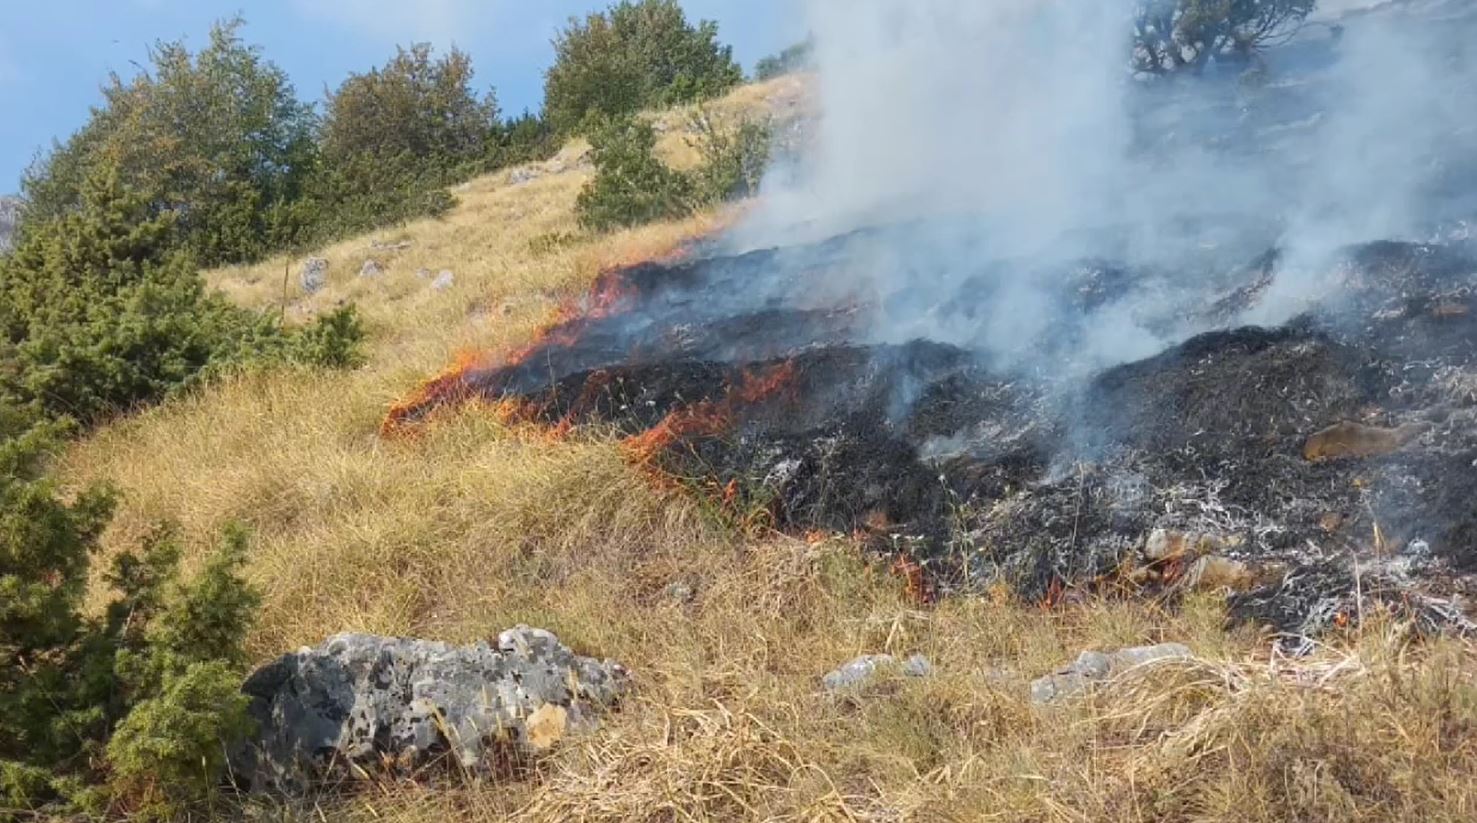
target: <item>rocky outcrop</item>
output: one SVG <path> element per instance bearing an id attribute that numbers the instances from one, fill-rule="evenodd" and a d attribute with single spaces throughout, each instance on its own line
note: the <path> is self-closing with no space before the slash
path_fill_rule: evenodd
<path id="1" fill-rule="evenodd" d="M 493 775 L 514 761 L 546 752 L 567 735 L 595 729 L 600 714 L 614 705 L 627 690 L 627 672 L 616 663 L 578 656 L 547 631 L 520 626 L 501 633 L 496 642 L 457 647 L 442 643 L 354 634 L 339 635 L 314 648 L 286 655 L 254 672 L 243 686 L 259 729 L 253 741 L 233 754 L 232 771 L 239 783 L 256 791 L 300 792 L 336 774 L 373 772 L 384 768 L 414 770 L 444 762 L 466 774 Z"/>
<path id="2" fill-rule="evenodd" d="M 7 252 L 12 248 L 13 237 L 19 222 L 21 211 L 21 202 L 18 198 L 6 196 L 0 198 L 0 255 Z"/>

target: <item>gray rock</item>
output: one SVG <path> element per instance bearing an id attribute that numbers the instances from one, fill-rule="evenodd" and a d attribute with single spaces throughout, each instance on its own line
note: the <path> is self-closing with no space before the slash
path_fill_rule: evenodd
<path id="1" fill-rule="evenodd" d="M 628 688 L 627 672 L 616 663 L 577 656 L 549 632 L 522 626 L 501 633 L 495 646 L 483 643 L 462 647 L 433 642 L 352 634 L 334 636 L 318 647 L 289 654 L 253 672 L 243 687 L 259 729 L 253 741 L 232 754 L 232 772 L 242 785 L 258 791 L 301 792 L 343 769 L 416 768 L 448 755 L 471 774 L 491 775 L 509 744 L 519 755 L 539 755 L 568 734 L 590 731 L 598 725 L 598 715 L 615 704 Z"/>
<path id="2" fill-rule="evenodd" d="M 510 172 L 507 178 L 509 185 L 517 186 L 525 184 L 539 178 L 539 172 L 532 168 L 525 167 L 516 169 Z"/>
<path id="3" fill-rule="evenodd" d="M 384 274 L 384 269 L 377 260 L 369 259 L 364 262 L 358 275 L 363 278 L 373 278 L 378 277 Z"/>
<path id="4" fill-rule="evenodd" d="M 324 258 L 312 257 L 305 261 L 300 272 L 300 284 L 304 292 L 308 294 L 314 294 L 326 286 L 329 265 L 329 261 Z"/>
<path id="5" fill-rule="evenodd" d="M 455 280 L 453 272 L 446 270 L 442 270 L 432 283 L 432 288 L 438 291 L 446 291 L 453 287 Z"/>
<path id="6" fill-rule="evenodd" d="M 875 678 L 878 672 L 897 665 L 897 660 L 893 655 L 882 654 L 878 655 L 863 655 L 826 674 L 821 680 L 826 691 L 837 692 L 852 690 L 868 684 Z M 904 675 L 911 677 L 927 677 L 932 675 L 933 669 L 927 658 L 921 655 L 914 655 L 902 664 L 901 670 Z"/>
<path id="7" fill-rule="evenodd" d="M 1108 654 L 1092 651 L 1083 651 L 1073 663 L 1062 669 L 1032 682 L 1030 688 L 1032 701 L 1037 704 L 1047 704 L 1066 698 L 1083 694 L 1096 685 L 1133 670 L 1169 661 L 1189 659 L 1194 655 L 1188 647 L 1176 642 L 1152 646 L 1126 648 Z"/>
<path id="8" fill-rule="evenodd" d="M 689 605 L 696 599 L 696 590 L 692 583 L 686 580 L 676 580 L 664 587 L 663 595 L 667 600 L 680 605 Z"/>
<path id="9" fill-rule="evenodd" d="M 1111 655 L 1111 663 L 1110 674 L 1116 675 L 1128 670 L 1170 660 L 1184 660 L 1192 658 L 1193 654 L 1187 646 L 1177 643 L 1167 643 L 1151 646 L 1126 648 L 1118 651 Z"/>
<path id="10" fill-rule="evenodd" d="M 903 671 L 906 676 L 923 678 L 932 676 L 934 671 L 931 663 L 927 658 L 920 654 L 916 654 L 907 659 L 903 665 Z"/>
<path id="11" fill-rule="evenodd" d="M 0 198 L 0 254 L 6 253 L 12 248 L 14 235 L 20 220 L 22 208 L 22 201 L 18 198 L 6 196 Z"/>

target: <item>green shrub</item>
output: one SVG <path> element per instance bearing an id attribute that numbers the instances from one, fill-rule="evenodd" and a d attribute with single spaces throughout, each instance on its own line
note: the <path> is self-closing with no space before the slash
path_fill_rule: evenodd
<path id="1" fill-rule="evenodd" d="M 226 768 L 227 746 L 248 736 L 254 729 L 247 711 L 249 699 L 241 693 L 240 673 L 220 662 L 191 664 L 183 673 L 168 680 L 159 695 L 134 704 L 107 745 L 106 754 L 112 770 L 111 792 L 129 808 L 132 817 L 169 819 L 193 807 L 206 806 L 215 796 Z"/>
<path id="2" fill-rule="evenodd" d="M 0 402 L 0 802 L 0 820 L 12 819 L 5 810 L 35 810 L 60 804 L 74 809 L 95 807 L 107 795 L 103 787 L 114 728 L 141 704 L 149 710 L 130 725 L 134 734 L 116 745 L 137 765 L 162 751 L 183 751 L 186 734 L 206 760 L 191 754 L 190 780 L 170 785 L 170 791 L 195 796 L 218 783 L 221 746 L 246 732 L 240 700 L 223 692 L 223 684 L 240 685 L 230 674 L 245 662 L 241 644 L 259 600 L 238 576 L 247 543 L 243 532 L 233 528 L 201 574 L 187 585 L 176 580 L 180 549 L 170 530 L 159 530 L 143 544 L 141 553 L 120 555 L 105 578 L 117 595 L 98 619 L 83 611 L 90 561 L 113 508 L 113 495 L 105 489 L 87 489 L 67 503 L 44 475 L 45 460 L 67 428 L 41 420 L 41 410 Z M 167 729 L 173 743 L 159 743 L 151 729 Z M 204 694 L 211 679 L 217 684 L 207 701 L 186 699 Z M 162 774 L 167 764 L 156 762 L 151 767 Z"/>
<path id="3" fill-rule="evenodd" d="M 770 155 L 770 128 L 766 125 L 745 120 L 732 127 L 720 126 L 710 113 L 700 110 L 689 126 L 696 135 L 695 146 L 704 162 L 688 173 L 669 168 L 655 154 L 656 136 L 651 124 L 639 118 L 620 118 L 607 122 L 591 135 L 595 175 L 578 196 L 576 210 L 580 225 L 587 230 L 601 231 L 687 216 L 706 206 L 756 193 Z"/>
<path id="4" fill-rule="evenodd" d="M 650 123 L 636 118 L 623 118 L 608 122 L 593 132 L 590 139 L 596 174 L 577 198 L 576 209 L 580 225 L 586 229 L 601 231 L 692 214 L 697 204 L 697 187 L 692 176 L 670 169 L 655 156 L 656 133 Z"/>
<path id="5" fill-rule="evenodd" d="M 546 159 L 554 155 L 560 147 L 557 134 L 546 120 L 534 114 L 527 112 L 502 124 L 489 159 L 489 169 L 496 169 Z"/>
<path id="6" fill-rule="evenodd" d="M 701 110 L 692 119 L 688 129 L 696 135 L 696 146 L 703 161 L 697 173 L 698 188 L 705 202 L 712 203 L 752 196 L 757 193 L 770 159 L 773 131 L 767 123 L 744 119 L 730 127 L 721 126 L 709 112 Z"/>
<path id="7" fill-rule="evenodd" d="M 545 80 L 545 118 L 562 134 L 598 127 L 598 119 L 629 115 L 649 108 L 693 102 L 718 96 L 742 82 L 742 70 L 733 60 L 731 48 L 718 43 L 716 24 L 707 20 L 691 26 L 677 0 L 623 0 L 603 12 L 588 15 L 583 21 L 574 18 L 555 40 L 556 59 Z"/>
<path id="8" fill-rule="evenodd" d="M 808 40 L 791 46 L 777 54 L 765 57 L 757 62 L 754 73 L 755 80 L 762 82 L 797 72 L 803 69 L 809 64 L 814 48 L 813 40 Z"/>
<path id="9" fill-rule="evenodd" d="M 430 166 L 407 152 L 390 156 L 360 155 L 345 157 L 323 167 L 312 180 L 301 208 L 311 216 L 310 227 L 303 233 L 308 242 L 328 242 L 349 235 L 425 217 L 439 217 L 451 209 L 456 202 L 446 188 L 448 180 L 456 177 L 450 171 Z"/>
<path id="10" fill-rule="evenodd" d="M 112 496 L 103 490 L 86 491 L 74 503 L 63 502 L 42 474 L 42 460 L 55 442 L 55 426 L 34 423 L 34 412 L 0 405 L 0 539 L 0 800 L 0 821 L 14 818 L 6 809 L 38 816 L 99 809 L 105 803 L 132 812 L 172 812 L 210 797 L 223 778 L 224 752 L 251 730 L 239 689 L 244 637 L 259 600 L 238 575 L 245 551 L 245 533 L 233 528 L 201 574 L 187 585 L 176 579 L 180 549 L 170 530 L 160 530 L 144 543 L 142 554 L 120 556 L 105 579 L 117 593 L 99 620 L 82 611 L 90 559 L 111 510 Z"/>
<path id="11" fill-rule="evenodd" d="M 1133 46 L 1133 66 L 1137 71 L 1156 74 L 1188 68 L 1198 70 L 1213 58 L 1230 55 L 1246 56 L 1267 44 L 1292 33 L 1316 9 L 1316 0 L 1143 0 L 1136 10 Z"/>
<path id="12" fill-rule="evenodd" d="M 335 367 L 354 365 L 362 332 L 351 310 L 327 316 L 317 326 L 293 335 L 279 329 L 271 317 L 248 313 L 207 292 L 187 257 L 171 248 L 172 214 L 152 216 L 146 198 L 122 188 L 115 173 L 88 180 L 78 209 L 29 228 L 12 256 L 0 263 L 0 398 L 18 406 L 37 405 L 49 419 L 72 418 L 85 424 L 156 401 L 211 374 L 246 363 L 287 361 Z"/>

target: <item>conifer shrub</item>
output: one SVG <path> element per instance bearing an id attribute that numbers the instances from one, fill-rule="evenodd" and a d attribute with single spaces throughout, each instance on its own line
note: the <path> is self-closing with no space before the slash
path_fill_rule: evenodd
<path id="1" fill-rule="evenodd" d="M 252 731 L 238 686 L 245 661 L 243 642 L 260 599 L 239 575 L 246 551 L 246 534 L 233 526 L 200 575 L 187 582 L 179 578 L 180 545 L 170 529 L 160 529 L 135 553 L 119 555 L 104 578 L 114 595 L 101 615 L 92 616 L 83 609 L 90 563 L 113 507 L 112 492 L 91 488 L 67 503 L 44 474 L 46 458 L 66 426 L 41 420 L 39 410 L 0 403 L 0 821 L 113 811 L 135 815 L 172 816 L 208 803 L 222 784 L 226 751 Z"/>
<path id="2" fill-rule="evenodd" d="M 288 362 L 331 367 L 355 365 L 362 332 L 352 308 L 340 309 L 306 330 L 293 333 L 279 328 L 274 317 L 246 312 L 207 292 L 189 257 L 171 244 L 172 214 L 154 215 L 143 196 L 122 186 L 116 173 L 90 177 L 78 209 L 29 228 L 12 256 L 0 263 L 0 397 L 18 406 L 37 405 L 48 419 L 71 418 L 85 424 L 158 400 L 221 371 L 254 364 Z"/>
<path id="3" fill-rule="evenodd" d="M 617 118 L 606 122 L 591 134 L 592 153 L 596 174 L 580 194 L 575 208 L 582 228 L 599 232 L 661 220 L 680 218 L 717 203 L 756 193 L 769 158 L 771 134 L 769 126 L 745 120 L 730 126 L 720 125 L 710 113 L 700 110 L 689 125 L 702 164 L 690 171 L 679 171 L 668 166 L 655 155 L 656 139 L 654 127 L 642 118 Z"/>

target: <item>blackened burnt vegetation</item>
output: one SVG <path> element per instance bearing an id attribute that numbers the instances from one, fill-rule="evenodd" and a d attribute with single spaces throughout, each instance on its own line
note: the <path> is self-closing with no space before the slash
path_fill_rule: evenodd
<path id="1" fill-rule="evenodd" d="M 867 312 L 853 305 L 830 309 L 752 308 L 713 318 L 704 294 L 722 293 L 729 278 L 763 279 L 765 268 L 801 253 L 817 265 L 834 255 L 825 246 L 640 268 L 610 276 L 624 286 L 601 316 L 575 321 L 518 364 L 459 376 L 454 389 L 400 411 L 402 422 L 420 417 L 447 396 L 480 395 L 500 399 L 509 415 L 551 426 L 614 427 L 635 458 L 741 508 L 757 506 L 782 530 L 860 532 L 880 551 L 909 554 L 925 564 L 946 588 L 979 588 L 1005 581 L 1028 598 L 1048 599 L 1073 588 L 1138 588 L 1145 580 L 1146 546 L 1154 534 L 1201 535 L 1251 575 L 1234 600 L 1239 614 L 1299 633 L 1320 631 L 1364 605 L 1387 600 L 1434 626 L 1466 625 L 1451 603 L 1477 568 L 1477 514 L 1458 500 L 1477 490 L 1477 259 L 1454 247 L 1383 242 L 1349 249 L 1342 257 L 1338 289 L 1306 313 L 1278 328 L 1238 327 L 1198 334 L 1154 357 L 1073 379 L 1067 370 L 1001 368 L 962 348 L 924 341 L 895 345 L 863 342 Z M 1320 433 L 1341 424 L 1382 446 L 1308 453 Z M 1249 288 L 1267 276 L 1262 265 L 1239 268 Z M 964 291 L 948 301 L 961 312 L 979 295 Z"/>

